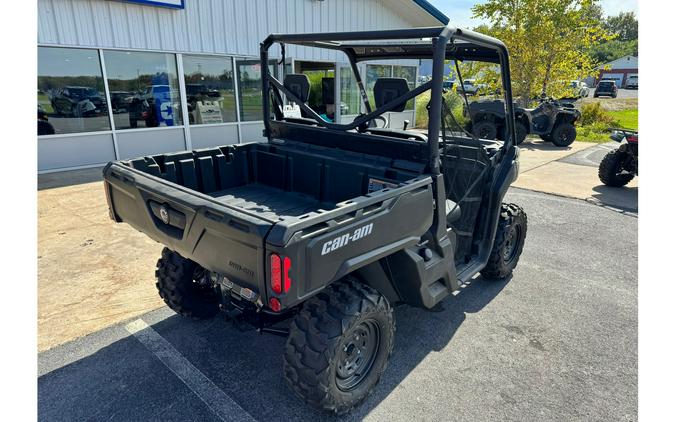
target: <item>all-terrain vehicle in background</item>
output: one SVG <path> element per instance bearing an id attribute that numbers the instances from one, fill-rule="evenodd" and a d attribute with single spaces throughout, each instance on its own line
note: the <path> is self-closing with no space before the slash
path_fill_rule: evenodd
<path id="1" fill-rule="evenodd" d="M 625 129 L 614 129 L 609 138 L 622 144 L 616 149 L 611 151 L 604 157 L 599 166 L 598 175 L 602 183 L 608 186 L 619 187 L 624 186 L 631 181 L 634 177 L 638 175 L 638 132 Z"/>
<path id="2" fill-rule="evenodd" d="M 348 124 L 328 122 L 309 106 L 310 82 L 305 74 L 285 74 L 282 81 L 272 76 L 268 66 L 262 66 L 263 109 L 266 141 L 157 155 L 110 163 L 104 168 L 104 184 L 112 220 L 127 223 L 166 246 L 156 268 L 157 288 L 168 306 L 183 316 L 209 319 L 224 309 L 230 317 L 252 324 L 258 331 L 288 336 L 283 356 L 283 375 L 298 397 L 315 407 L 337 413 L 345 413 L 364 400 L 382 376 L 394 346 L 394 305 L 401 304 L 431 309 L 479 274 L 490 280 L 510 277 L 522 251 L 527 231 L 527 216 L 518 205 L 501 203 L 509 187 L 518 175 L 518 150 L 514 145 L 514 119 L 507 48 L 499 40 L 470 31 L 444 27 L 362 32 L 271 35 L 261 44 L 261 63 L 268 63 L 270 47 L 279 45 L 283 64 L 287 44 L 335 50 L 350 61 L 365 110 Z M 481 139 L 462 131 L 444 103 L 442 86 L 445 60 L 484 61 L 500 66 L 507 107 L 505 142 Z M 356 64 L 365 60 L 433 59 L 433 79 L 411 90 L 405 78 L 381 77 L 374 83 L 372 105 Z M 383 113 L 404 111 L 407 101 L 430 90 L 428 133 L 377 127 Z M 303 110 L 304 117 L 284 115 L 285 104 L 294 103 Z"/>
<path id="3" fill-rule="evenodd" d="M 515 122 L 516 144 L 523 142 L 528 134 L 539 135 L 542 140 L 550 142 L 559 147 L 566 147 L 572 144 L 576 138 L 576 130 L 575 123 L 580 117 L 580 112 L 572 104 L 555 100 L 551 98 L 542 98 L 537 108 L 529 109 L 519 107 L 514 104 L 516 121 Z M 503 140 L 506 132 L 506 117 L 504 104 L 503 100 L 485 100 L 470 103 L 468 109 L 471 122 L 471 130 L 474 135 L 482 139 L 499 139 Z"/>

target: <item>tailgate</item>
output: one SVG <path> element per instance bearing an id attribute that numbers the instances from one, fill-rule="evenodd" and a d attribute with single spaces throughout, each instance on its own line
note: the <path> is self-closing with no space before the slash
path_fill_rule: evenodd
<path id="1" fill-rule="evenodd" d="M 207 269 L 224 275 L 241 285 L 262 293 L 264 289 L 264 239 L 274 222 L 227 206 L 206 195 L 118 163 L 109 163 L 104 170 L 104 181 L 112 218 L 118 222 L 124 222 Z"/>

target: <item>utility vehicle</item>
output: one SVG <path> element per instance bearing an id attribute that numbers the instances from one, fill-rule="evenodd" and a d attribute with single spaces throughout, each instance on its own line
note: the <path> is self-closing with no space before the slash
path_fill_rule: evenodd
<path id="1" fill-rule="evenodd" d="M 542 97 L 537 107 L 530 109 L 515 106 L 515 122 L 516 144 L 523 142 L 528 134 L 538 134 L 542 139 L 560 147 L 570 146 L 576 138 L 575 122 L 580 118 L 580 112 L 572 104 L 558 101 L 551 98 Z M 475 135 L 483 139 L 503 139 L 506 132 L 506 114 L 503 100 L 486 100 L 471 103 L 468 108 L 471 119 L 471 129 Z"/>
<path id="2" fill-rule="evenodd" d="M 384 372 L 394 344 L 394 305 L 403 304 L 431 309 L 479 274 L 488 279 L 509 278 L 520 257 L 527 231 L 527 217 L 518 205 L 501 203 L 506 192 L 518 174 L 518 152 L 511 134 L 504 141 L 484 140 L 448 127 L 455 120 L 443 101 L 444 60 L 476 60 L 500 65 L 507 107 L 506 116 L 507 135 L 513 133 L 514 122 L 507 49 L 501 41 L 475 32 L 445 27 L 385 31 L 271 35 L 261 44 L 260 61 L 267 64 L 271 47 L 277 48 L 284 64 L 286 45 L 330 49 L 348 59 L 361 96 L 364 112 L 348 124 L 328 122 L 308 105 L 310 84 L 305 74 L 287 74 L 279 81 L 262 65 L 264 132 L 269 141 L 171 153 L 109 163 L 104 170 L 104 182 L 111 219 L 127 223 L 166 246 L 156 268 L 157 287 L 166 304 L 181 315 L 197 318 L 214 317 L 221 309 L 240 322 L 254 325 L 258 331 L 288 336 L 283 356 L 283 373 L 291 389 L 306 403 L 336 413 L 345 413 L 364 400 Z M 404 78 L 381 78 L 375 81 L 372 105 L 358 66 L 361 61 L 433 59 L 433 78 L 411 90 Z M 403 111 L 407 101 L 430 90 L 428 133 L 377 127 L 384 113 Z M 294 103 L 302 109 L 303 117 L 285 117 L 285 104 Z"/>
<path id="3" fill-rule="evenodd" d="M 638 132 L 625 129 L 614 129 L 609 138 L 621 144 L 618 148 L 613 150 L 606 154 L 599 166 L 598 175 L 602 183 L 608 186 L 619 187 L 624 186 L 631 181 L 634 177 L 638 175 Z"/>

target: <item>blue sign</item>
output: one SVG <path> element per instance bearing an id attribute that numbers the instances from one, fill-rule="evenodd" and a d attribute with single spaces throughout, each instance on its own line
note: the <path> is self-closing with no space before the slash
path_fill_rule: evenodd
<path id="1" fill-rule="evenodd" d="M 185 9 L 185 0 L 121 0 L 123 1 L 132 3 L 136 3 L 144 5 L 164 7 L 179 9 Z"/>

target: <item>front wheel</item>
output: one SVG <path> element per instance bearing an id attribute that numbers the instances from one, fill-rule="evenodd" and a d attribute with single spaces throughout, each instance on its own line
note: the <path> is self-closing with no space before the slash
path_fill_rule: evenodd
<path id="1" fill-rule="evenodd" d="M 284 354 L 284 377 L 295 394 L 311 406 L 338 414 L 346 413 L 364 400 L 378 382 L 387 365 L 393 346 L 395 326 L 393 312 L 387 300 L 375 290 L 348 277 L 344 282 L 334 284 L 307 301 L 292 323 Z"/>
<path id="2" fill-rule="evenodd" d="M 566 147 L 572 144 L 576 138 L 577 134 L 576 129 L 574 125 L 570 123 L 561 123 L 556 126 L 551 134 L 551 140 L 553 144 L 559 147 Z"/>
<path id="3" fill-rule="evenodd" d="M 622 165 L 626 154 L 619 150 L 613 150 L 606 155 L 601 162 L 599 167 L 598 174 L 599 178 L 604 185 L 615 187 L 620 187 L 624 186 L 631 181 L 635 176 L 631 173 L 623 172 Z"/>
<path id="4" fill-rule="evenodd" d="M 513 204 L 502 204 L 498 225 L 492 250 L 487 263 L 486 267 L 481 270 L 481 275 L 489 279 L 504 279 L 511 275 L 513 270 L 516 266 L 523 249 L 527 231 L 527 216 L 523 209 L 517 205 Z"/>

